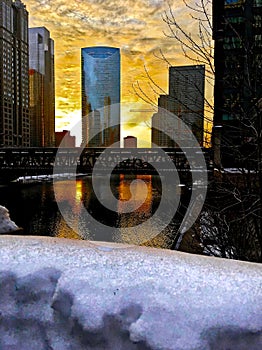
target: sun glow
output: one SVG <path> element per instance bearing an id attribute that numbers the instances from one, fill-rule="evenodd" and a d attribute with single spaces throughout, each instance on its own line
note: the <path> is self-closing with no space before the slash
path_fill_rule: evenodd
<path id="1" fill-rule="evenodd" d="M 183 0 L 160 1 L 142 0 L 135 1 L 129 0 L 119 0 L 116 6 L 115 0 L 109 0 L 96 2 L 91 0 L 82 1 L 74 0 L 67 2 L 63 0 L 57 0 L 52 2 L 48 0 L 23 0 L 29 12 L 29 19 L 30 27 L 45 26 L 50 32 L 55 44 L 56 111 L 56 130 L 68 129 L 81 120 L 81 47 L 101 45 L 119 47 L 121 52 L 121 102 L 139 101 L 144 104 L 143 99 L 150 100 L 157 105 L 158 94 L 167 93 L 168 63 L 160 58 L 160 50 L 164 53 L 167 60 L 173 65 L 186 64 L 186 60 L 180 49 L 178 44 L 163 34 L 168 32 L 168 28 L 161 17 L 168 8 L 168 3 L 180 16 L 181 24 L 193 29 L 191 20 L 184 16 L 184 5 Z M 145 140 L 150 142 L 150 132 L 145 133 L 143 129 L 139 129 L 138 125 L 144 122 L 149 123 L 152 114 L 127 113 L 124 120 L 130 122 L 123 125 L 121 139 L 128 134 L 136 136 L 140 145 Z M 146 69 L 152 79 L 159 87 L 153 86 L 146 74 Z M 130 127 L 136 123 L 137 127 Z M 114 9 L 114 14 L 112 17 L 112 9 Z M 147 108 L 151 107 L 147 104 Z"/>

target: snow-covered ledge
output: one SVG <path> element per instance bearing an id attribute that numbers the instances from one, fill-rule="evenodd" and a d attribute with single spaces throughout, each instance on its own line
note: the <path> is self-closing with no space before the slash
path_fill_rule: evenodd
<path id="1" fill-rule="evenodd" d="M 164 250 L 104 243 L 95 243 L 52 238 L 5 236 L 0 236 L 0 259 L 1 263 L 0 290 L 0 350 L 51 350 L 103 349 L 110 350 L 152 349 L 167 350 L 176 349 L 209 350 L 207 349 L 262 350 L 262 274 L 261 265 L 193 255 Z"/>

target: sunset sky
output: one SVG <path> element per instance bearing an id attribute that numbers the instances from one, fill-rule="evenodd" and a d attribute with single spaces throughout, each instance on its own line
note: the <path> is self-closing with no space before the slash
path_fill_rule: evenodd
<path id="1" fill-rule="evenodd" d="M 50 32 L 55 44 L 56 111 L 56 130 L 67 129 L 81 119 L 81 103 L 80 56 L 82 47 L 101 45 L 119 47 L 121 51 L 121 102 L 136 102 L 135 109 L 143 108 L 150 109 L 150 105 L 145 105 L 136 95 L 132 85 L 139 81 L 144 91 L 157 101 L 157 96 L 149 87 L 149 80 L 145 78 L 144 65 L 156 83 L 167 92 L 167 86 L 168 68 L 167 63 L 155 57 L 161 49 L 172 65 L 193 64 L 186 61 L 174 40 L 165 36 L 164 32 L 169 33 L 168 27 L 163 21 L 161 17 L 168 8 L 168 0 L 73 0 L 69 1 L 63 0 L 23 0 L 29 12 L 29 27 L 45 26 Z M 150 131 L 148 121 L 154 112 L 148 113 L 131 112 L 123 115 L 122 137 L 129 135 L 136 135 L 142 142 L 142 138 L 149 140 Z M 185 7 L 182 0 L 171 0 L 169 3 L 173 11 L 189 30 L 194 31 L 190 17 L 186 15 Z M 141 126 L 136 126 L 139 122 L 148 128 L 147 133 Z"/>

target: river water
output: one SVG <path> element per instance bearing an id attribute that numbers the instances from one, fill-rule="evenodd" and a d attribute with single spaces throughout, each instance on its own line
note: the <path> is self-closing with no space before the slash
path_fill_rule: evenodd
<path id="1" fill-rule="evenodd" d="M 113 196 L 109 198 L 109 207 L 104 206 L 100 201 L 106 199 L 107 193 L 105 189 L 106 181 L 102 176 L 96 181 L 97 190 L 95 195 L 91 176 L 75 180 L 66 179 L 53 183 L 49 182 L 27 185 L 14 184 L 0 188 L 0 205 L 4 205 L 9 209 L 11 218 L 16 224 L 24 229 L 23 234 L 62 237 L 67 238 L 109 241 L 136 244 L 143 244 L 165 248 L 171 248 L 174 241 L 179 224 L 179 217 L 174 218 L 166 228 L 163 222 L 167 219 L 156 214 L 160 205 L 162 192 L 158 177 L 149 175 L 133 176 L 116 175 L 111 176 L 110 185 Z M 133 180 L 136 180 L 132 190 L 130 186 Z M 150 219 L 154 214 L 156 218 L 152 223 Z M 101 197 L 99 201 L 97 195 Z"/>

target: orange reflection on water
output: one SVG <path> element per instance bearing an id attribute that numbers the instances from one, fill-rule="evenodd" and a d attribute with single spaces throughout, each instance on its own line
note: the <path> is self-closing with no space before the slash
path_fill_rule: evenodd
<path id="1" fill-rule="evenodd" d="M 81 207 L 80 205 L 82 201 L 83 191 L 83 183 L 81 179 L 75 180 L 77 181 L 71 180 L 66 180 L 55 183 L 56 193 L 56 200 L 64 205 L 69 207 L 70 212 L 70 224 L 65 222 L 64 218 L 56 222 L 57 228 L 57 237 L 62 238 L 78 239 L 82 239 L 77 232 L 78 232 L 79 218 Z"/>
<path id="2" fill-rule="evenodd" d="M 81 180 L 76 180 L 75 187 L 75 198 L 77 203 L 80 203 L 82 201 L 83 187 L 83 181 Z"/>
<path id="3" fill-rule="evenodd" d="M 146 175 L 128 176 L 120 175 L 119 194 L 118 209 L 119 215 L 119 219 L 118 226 L 121 232 L 118 238 L 119 241 L 132 244 L 138 244 L 137 239 L 137 230 L 133 230 L 128 232 L 123 228 L 134 227 L 142 223 L 147 221 L 152 215 L 153 192 L 152 187 L 152 179 L 151 175 Z M 139 237 L 144 236 L 146 242 L 148 235 L 148 230 L 150 230 L 150 227 L 143 227 L 144 233 L 140 225 L 139 230 Z M 141 182 L 137 182 L 133 190 L 133 196 L 131 199 L 130 187 L 132 180 L 142 180 L 144 183 L 144 187 Z M 140 199 L 144 199 L 143 203 L 135 210 L 132 211 L 132 205 L 135 209 L 137 206 L 137 202 L 142 200 Z M 145 197 L 144 188 L 145 184 L 147 192 Z M 127 207 L 130 212 L 126 213 L 124 212 Z"/>
<path id="4" fill-rule="evenodd" d="M 76 239 L 82 239 L 74 230 L 68 227 L 67 223 L 63 220 L 62 219 L 59 223 L 58 228 L 58 232 L 56 236 L 57 237 L 61 238 Z"/>
<path id="5" fill-rule="evenodd" d="M 146 214 L 151 214 L 152 194 L 152 182 L 151 175 L 138 175 L 134 176 L 120 174 L 120 183 L 118 188 L 119 192 L 118 212 L 120 213 L 124 211 L 126 206 L 126 201 L 130 201 L 128 207 L 131 211 L 133 204 L 133 210 L 136 206 L 136 203 L 144 200 L 141 206 L 136 210 L 137 214 L 141 213 Z M 146 186 L 147 193 L 145 197 L 144 187 L 138 181 L 133 189 L 133 197 L 131 197 L 130 187 L 132 180 L 142 180 Z"/>

